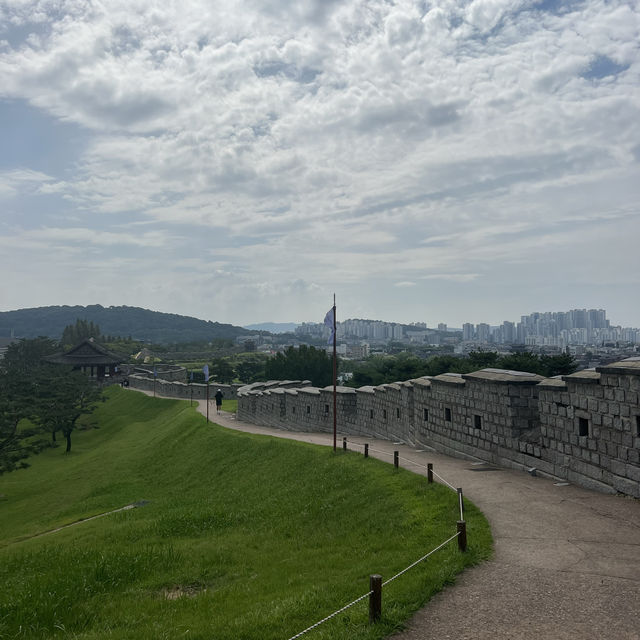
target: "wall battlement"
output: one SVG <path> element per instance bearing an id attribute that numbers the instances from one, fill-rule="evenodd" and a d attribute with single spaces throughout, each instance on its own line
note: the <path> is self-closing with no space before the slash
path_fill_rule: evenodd
<path id="1" fill-rule="evenodd" d="M 206 399 L 206 384 L 202 383 L 188 383 L 176 380 L 168 380 L 158 371 L 158 376 L 155 381 L 155 389 L 156 395 L 169 398 L 178 398 L 199 400 L 200 399 Z M 150 374 L 141 372 L 128 375 L 128 379 L 130 388 L 138 390 L 151 392 L 154 391 L 154 383 L 153 372 Z M 209 389 L 210 400 L 212 401 L 218 388 L 220 388 L 223 394 L 225 399 L 235 399 L 237 396 L 237 391 L 244 385 L 236 384 L 228 385 L 220 383 L 210 382 Z"/>
<path id="2" fill-rule="evenodd" d="M 467 374 L 446 374 L 372 387 L 337 387 L 337 425 L 341 434 L 380 438 L 518 469 L 536 469 L 539 473 L 610 493 L 619 492 L 640 499 L 640 357 L 562 377 L 547 379 L 531 373 L 493 369 L 485 369 Z M 310 386 L 308 381 L 273 381 L 244 386 L 238 390 L 238 418 L 246 422 L 290 430 L 313 431 L 331 431 L 333 427 L 333 387 L 318 388 Z"/>

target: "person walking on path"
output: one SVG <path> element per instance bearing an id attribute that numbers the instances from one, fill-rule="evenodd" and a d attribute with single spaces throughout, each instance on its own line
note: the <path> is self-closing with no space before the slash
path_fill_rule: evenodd
<path id="1" fill-rule="evenodd" d="M 217 413 L 220 413 L 220 411 L 222 404 L 223 394 L 220 388 L 218 388 L 216 393 L 215 396 L 216 407 Z"/>

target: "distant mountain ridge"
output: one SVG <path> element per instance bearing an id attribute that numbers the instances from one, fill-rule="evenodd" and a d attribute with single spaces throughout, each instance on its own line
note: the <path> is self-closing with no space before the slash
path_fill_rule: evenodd
<path id="1" fill-rule="evenodd" d="M 122 336 L 157 343 L 176 343 L 220 339 L 232 339 L 244 335 L 250 335 L 255 332 L 234 325 L 202 320 L 192 317 L 153 311 L 137 307 L 123 306 L 104 307 L 98 304 L 86 306 L 51 306 L 0 312 L 0 336 L 9 336 L 13 330 L 16 337 L 32 338 L 43 335 L 59 340 L 65 327 L 81 319 L 93 322 L 99 326 L 103 335 Z"/>

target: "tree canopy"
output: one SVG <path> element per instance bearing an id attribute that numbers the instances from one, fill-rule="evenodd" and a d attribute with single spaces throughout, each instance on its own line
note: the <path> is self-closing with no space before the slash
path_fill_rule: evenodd
<path id="1" fill-rule="evenodd" d="M 330 385 L 333 379 L 333 366 L 332 359 L 323 349 L 317 349 L 312 346 L 302 345 L 298 348 L 287 347 L 283 353 L 278 353 L 267 361 L 265 365 L 265 375 L 266 379 L 282 380 L 286 379 L 295 380 L 310 380 L 313 386 L 323 387 Z"/>
<path id="2" fill-rule="evenodd" d="M 461 358 L 450 355 L 438 355 L 425 360 L 404 352 L 394 356 L 373 356 L 354 368 L 350 385 L 356 387 L 401 381 L 424 376 L 435 376 L 444 373 L 468 373 L 485 368 L 495 368 L 529 372 L 548 377 L 559 375 L 567 375 L 575 371 L 577 366 L 573 358 L 567 354 L 551 356 L 547 355 L 539 355 L 528 352 L 500 356 L 494 352 L 471 352 L 467 358 Z"/>
<path id="3" fill-rule="evenodd" d="M 225 384 L 230 384 L 234 381 L 235 373 L 234 368 L 228 360 L 223 358 L 214 358 L 210 366 L 211 380 Z"/>
<path id="4" fill-rule="evenodd" d="M 101 393 L 97 386 L 83 373 L 70 368 L 45 363 L 41 358 L 56 351 L 60 345 L 47 338 L 37 338 L 32 340 L 24 339 L 10 345 L 0 365 L 0 473 L 12 470 L 19 466 L 25 466 L 24 459 L 43 447 L 41 433 L 50 432 L 55 442 L 55 432 L 62 432 L 67 441 L 67 452 L 71 447 L 71 433 L 76 426 L 78 418 L 82 415 L 91 412 L 93 404 L 100 398 Z"/>
<path id="5" fill-rule="evenodd" d="M 264 358 L 252 358 L 250 359 L 244 359 L 238 362 L 236 366 L 236 372 L 239 379 L 243 383 L 248 384 L 259 380 L 263 380 L 265 375 L 265 363 Z"/>
<path id="6" fill-rule="evenodd" d="M 97 401 L 101 399 L 102 393 L 95 383 L 87 377 L 85 373 L 65 367 L 47 365 L 42 367 L 35 382 L 37 394 L 34 399 L 31 420 L 44 431 L 52 434 L 52 439 L 55 443 L 55 434 L 60 431 L 66 439 L 66 452 L 71 451 L 71 433 L 76 428 L 78 419 L 82 416 L 92 412 Z"/>
<path id="7" fill-rule="evenodd" d="M 78 318 L 74 324 L 68 325 L 64 328 L 61 340 L 61 342 L 64 346 L 71 347 L 89 338 L 94 338 L 99 341 L 101 340 L 101 334 L 100 327 L 96 324 L 94 322 Z"/>

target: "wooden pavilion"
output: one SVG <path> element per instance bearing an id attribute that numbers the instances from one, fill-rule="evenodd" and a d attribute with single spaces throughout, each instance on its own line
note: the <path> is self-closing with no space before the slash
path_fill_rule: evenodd
<path id="1" fill-rule="evenodd" d="M 117 372 L 117 367 L 122 361 L 122 356 L 109 351 L 103 346 L 97 343 L 92 337 L 84 340 L 66 352 L 62 352 L 45 357 L 44 360 L 53 364 L 62 364 L 71 366 L 75 369 L 84 371 L 86 374 L 99 380 L 103 379 L 107 376 L 113 377 Z"/>

